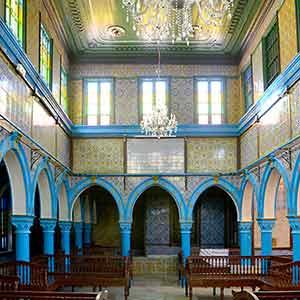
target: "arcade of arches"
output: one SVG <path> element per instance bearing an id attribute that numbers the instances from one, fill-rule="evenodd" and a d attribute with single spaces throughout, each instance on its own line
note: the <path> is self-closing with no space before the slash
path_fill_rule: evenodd
<path id="1" fill-rule="evenodd" d="M 153 29 L 167 28 L 159 40 L 147 41 L 143 29 L 134 27 L 131 12 L 121 6 L 147 1 L 103 0 L 0 0 L 0 261 L 35 262 L 47 261 L 46 270 L 53 271 L 57 260 L 63 256 L 68 266 L 70 257 L 81 257 L 96 253 L 132 258 L 134 274 L 163 273 L 177 273 L 178 258 L 185 264 L 189 256 L 285 256 L 294 264 L 300 260 L 300 0 L 248 0 L 180 1 L 181 5 L 196 4 L 192 9 L 179 10 L 190 15 L 184 19 L 194 30 L 188 40 L 175 39 L 167 34 L 178 32 L 170 30 L 174 23 L 183 21 L 181 17 L 163 26 L 156 24 Z M 153 122 L 167 122 L 172 115 L 176 120 L 172 133 L 148 135 L 153 131 L 143 129 L 144 119 L 152 117 Z M 219 15 L 219 10 L 213 10 L 213 3 L 234 3 L 223 15 L 221 24 L 203 21 L 197 9 L 206 3 L 202 18 Z M 160 124 L 155 130 L 169 128 L 167 124 Z M 175 1 L 163 1 L 173 9 Z"/>

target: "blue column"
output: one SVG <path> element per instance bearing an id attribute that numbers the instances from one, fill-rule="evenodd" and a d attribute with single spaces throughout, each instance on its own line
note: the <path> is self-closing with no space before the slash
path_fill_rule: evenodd
<path id="1" fill-rule="evenodd" d="M 21 216 L 13 215 L 12 218 L 12 223 L 15 227 L 16 245 L 16 261 L 30 262 L 30 228 L 33 223 L 33 216 Z M 20 279 L 20 283 L 25 284 L 30 284 L 30 271 L 29 267 L 23 266 L 24 267 L 19 266 L 17 270 Z"/>
<path id="2" fill-rule="evenodd" d="M 65 270 L 68 272 L 70 269 L 70 256 L 70 234 L 72 226 L 72 222 L 64 221 L 59 222 L 59 223 L 61 235 L 61 247 L 64 254 L 66 255 L 65 260 Z"/>
<path id="3" fill-rule="evenodd" d="M 75 244 L 78 254 L 78 255 L 82 255 L 83 243 L 83 223 L 81 222 L 74 222 L 75 240 Z"/>
<path id="4" fill-rule="evenodd" d="M 129 222 L 122 222 L 118 223 L 120 224 L 121 242 L 121 248 L 122 256 L 128 256 L 130 255 L 131 245 L 131 223 Z"/>
<path id="5" fill-rule="evenodd" d="M 252 222 L 239 222 L 240 243 L 240 250 L 241 256 L 252 256 Z"/>
<path id="6" fill-rule="evenodd" d="M 297 217 L 289 217 L 289 222 L 292 230 L 293 246 L 293 260 L 296 261 L 300 261 L 300 218 L 299 216 Z"/>
<path id="7" fill-rule="evenodd" d="M 182 252 L 184 261 L 191 253 L 191 236 L 192 222 L 190 221 L 188 222 L 180 222 L 181 236 Z"/>
<path id="8" fill-rule="evenodd" d="M 92 225 L 89 223 L 85 223 L 84 226 L 84 245 L 88 247 L 90 247 L 91 243 L 91 239 Z"/>
<path id="9" fill-rule="evenodd" d="M 30 228 L 33 224 L 33 217 L 31 216 L 19 216 L 16 215 L 12 216 L 12 223 L 15 227 L 16 243 L 16 261 L 22 261 L 29 262 L 30 260 Z"/>
<path id="10" fill-rule="evenodd" d="M 48 271 L 53 273 L 54 269 L 54 238 L 55 232 L 56 220 L 52 219 L 40 219 L 40 224 L 43 229 L 44 249 L 44 254 L 48 256 Z"/>
<path id="11" fill-rule="evenodd" d="M 275 223 L 275 219 L 257 219 L 258 223 L 260 227 L 261 235 L 261 243 L 262 255 L 264 256 L 268 256 L 272 255 L 272 230 Z"/>

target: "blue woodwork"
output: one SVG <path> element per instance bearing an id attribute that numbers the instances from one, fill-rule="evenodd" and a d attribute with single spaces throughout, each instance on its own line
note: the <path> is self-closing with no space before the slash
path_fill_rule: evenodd
<path id="1" fill-rule="evenodd" d="M 81 222 L 74 222 L 75 240 L 75 245 L 79 255 L 82 255 L 83 245 L 83 223 Z"/>
<path id="2" fill-rule="evenodd" d="M 90 223 L 85 223 L 84 226 L 84 245 L 86 246 L 90 246 L 91 242 L 91 238 L 92 226 Z"/>
<path id="3" fill-rule="evenodd" d="M 268 256 L 272 255 L 272 231 L 275 224 L 275 219 L 259 219 L 257 220 L 260 228 L 261 234 L 261 249 L 262 253 L 260 253 L 264 256 Z"/>
<path id="4" fill-rule="evenodd" d="M 289 217 L 289 222 L 292 230 L 293 246 L 293 260 L 296 261 L 300 261 L 300 217 Z"/>
<path id="5" fill-rule="evenodd" d="M 120 222 L 121 243 L 121 248 L 122 256 L 128 256 L 130 255 L 131 243 L 130 244 L 131 238 L 131 222 Z"/>
<path id="6" fill-rule="evenodd" d="M 240 252 L 241 256 L 251 256 L 252 254 L 252 222 L 241 222 L 239 223 L 240 241 Z"/>

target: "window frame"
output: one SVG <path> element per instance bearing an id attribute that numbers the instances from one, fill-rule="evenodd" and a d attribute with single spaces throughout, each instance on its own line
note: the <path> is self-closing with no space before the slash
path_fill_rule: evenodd
<path id="1" fill-rule="evenodd" d="M 94 126 L 108 126 L 114 124 L 115 120 L 115 108 L 114 106 L 115 100 L 114 101 L 115 96 L 115 82 L 114 78 L 110 77 L 87 77 L 83 79 L 83 116 L 82 120 L 83 124 L 83 125 Z M 101 122 L 101 107 L 100 88 L 100 84 L 104 82 L 109 82 L 111 85 L 110 109 L 110 121 L 108 125 L 102 125 Z M 95 125 L 88 125 L 88 83 L 90 82 L 97 82 L 98 86 L 97 95 L 97 106 L 99 110 L 99 112 L 97 112 L 97 124 Z"/>
<path id="2" fill-rule="evenodd" d="M 152 101 L 153 108 L 154 107 L 156 106 L 156 93 L 155 88 L 156 90 L 156 85 L 153 83 L 160 81 L 164 81 L 166 84 L 166 106 L 167 112 L 169 115 L 170 109 L 170 78 L 166 76 L 162 76 L 164 77 L 139 77 L 138 82 L 138 95 L 139 103 L 138 108 L 139 112 L 139 121 L 140 123 L 143 119 L 143 83 L 146 82 L 152 82 L 154 89 Z"/>
<path id="3" fill-rule="evenodd" d="M 62 64 L 61 63 L 60 72 L 60 104 L 66 114 L 68 114 L 69 105 L 68 104 L 68 75 L 64 68 Z M 66 99 L 63 99 L 63 95 L 62 91 L 63 87 L 63 76 L 65 76 L 66 84 L 66 88 L 65 86 L 66 92 Z M 66 106 L 65 107 L 64 102 L 66 102 Z"/>
<path id="4" fill-rule="evenodd" d="M 226 88 L 227 86 L 226 78 L 218 76 L 198 76 L 194 78 L 194 123 L 205 126 L 206 125 L 221 125 L 226 124 L 227 120 L 226 106 L 227 92 Z M 213 82 L 214 81 L 220 81 L 221 83 L 221 123 L 219 124 L 212 123 L 212 113 L 211 86 L 211 82 Z M 204 124 L 203 123 L 199 123 L 199 111 L 198 90 L 198 82 L 201 81 L 208 82 L 208 123 Z"/>
<path id="5" fill-rule="evenodd" d="M 264 85 L 264 89 L 266 90 L 273 82 L 278 76 L 281 72 L 280 57 L 280 41 L 279 26 L 278 17 L 277 15 L 271 23 L 267 31 L 262 40 L 263 52 L 263 65 Z M 272 65 L 270 62 L 270 66 L 267 65 L 268 63 L 270 51 L 268 50 L 270 49 L 276 44 L 274 43 L 270 46 L 267 45 L 267 41 L 269 37 L 274 29 L 275 28 L 276 28 L 277 34 L 276 42 L 277 46 L 276 48 L 277 53 L 276 57 L 272 59 L 272 63 L 277 59 L 278 59 L 278 70 L 276 74 L 275 74 L 270 78 L 268 78 L 268 72 L 269 67 Z"/>
<path id="6" fill-rule="evenodd" d="M 297 35 L 297 49 L 299 53 L 300 51 L 300 0 L 295 0 L 296 17 Z"/>
<path id="7" fill-rule="evenodd" d="M 253 72 L 252 59 L 251 57 L 251 62 L 243 69 L 241 74 L 242 78 L 242 86 L 244 102 L 245 112 L 247 112 L 254 103 L 254 91 Z M 247 72 L 250 68 L 251 70 L 251 79 L 250 77 L 251 85 L 251 93 L 250 102 L 249 99 L 249 94 L 246 93 L 246 85 L 245 76 Z"/>
<path id="8" fill-rule="evenodd" d="M 22 28 L 21 32 L 22 36 L 22 40 L 20 40 L 20 37 L 15 35 L 12 30 L 11 27 L 8 22 L 7 9 L 7 2 L 10 1 L 10 4 L 12 0 L 4 0 L 4 10 L 3 14 L 4 16 L 4 21 L 5 23 L 9 28 L 15 37 L 21 47 L 26 51 L 26 41 L 27 17 L 27 0 L 18 0 L 18 2 L 22 1 L 23 2 L 22 9 L 22 20 L 23 20 L 22 24 Z M 19 31 L 19 29 L 18 27 L 18 31 Z M 19 24 L 19 20 L 18 21 Z"/>
<path id="9" fill-rule="evenodd" d="M 42 79 L 50 90 L 52 91 L 53 75 L 53 40 L 50 35 L 49 32 L 46 27 L 41 21 L 41 14 L 40 17 L 39 36 L 39 74 Z M 42 29 L 46 34 L 49 41 L 49 66 L 49 75 L 48 73 L 49 78 L 49 82 L 43 77 L 41 71 L 42 71 L 41 56 L 42 52 L 41 54 L 42 34 Z"/>

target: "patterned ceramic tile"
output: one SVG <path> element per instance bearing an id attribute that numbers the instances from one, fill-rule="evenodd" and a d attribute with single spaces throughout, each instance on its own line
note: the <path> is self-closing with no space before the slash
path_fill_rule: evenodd
<path id="1" fill-rule="evenodd" d="M 188 172 L 228 172 L 235 171 L 237 167 L 237 138 L 189 138 L 187 144 L 187 164 Z"/>
<path id="2" fill-rule="evenodd" d="M 124 144 L 122 139 L 73 139 L 73 171 L 76 173 L 89 173 L 93 174 L 102 173 L 123 173 L 123 144 Z"/>
<path id="3" fill-rule="evenodd" d="M 171 96 L 170 100 L 171 104 L 170 106 L 171 112 L 175 114 L 177 119 L 178 123 L 185 124 L 194 123 L 194 95 L 193 78 L 171 78 L 171 91 L 170 96 Z"/>
<path id="4" fill-rule="evenodd" d="M 33 108 L 33 119 L 32 134 L 34 139 L 40 144 L 48 151 L 55 156 L 56 152 L 56 126 L 55 121 L 41 105 L 38 101 L 34 101 Z"/>
<path id="5" fill-rule="evenodd" d="M 227 123 L 238 123 L 243 114 L 244 111 L 242 99 L 240 96 L 240 80 L 238 79 L 228 79 L 227 82 L 227 101 L 226 105 L 227 119 Z"/>
<path id="6" fill-rule="evenodd" d="M 0 112 L 7 117 L 16 124 L 22 129 L 28 133 L 30 133 L 31 124 L 32 108 L 32 103 L 33 99 L 30 95 L 30 91 L 23 81 L 17 76 L 8 61 L 1 55 L 0 58 Z"/>
<path id="7" fill-rule="evenodd" d="M 67 166 L 70 166 L 70 162 L 71 144 L 71 140 L 63 130 L 61 127 L 57 126 L 57 157 L 61 162 Z"/>
<path id="8" fill-rule="evenodd" d="M 82 124 L 82 109 L 83 93 L 82 88 L 83 88 L 81 80 L 72 80 L 69 82 L 70 90 L 69 96 L 70 106 L 70 115 L 73 122 L 76 125 Z"/>
<path id="9" fill-rule="evenodd" d="M 293 137 L 295 137 L 300 134 L 300 83 L 298 82 L 291 90 L 290 92 L 289 99 L 291 103 L 291 109 L 292 127 L 292 133 Z"/>
<path id="10" fill-rule="evenodd" d="M 260 156 L 263 156 L 270 152 L 275 148 L 280 146 L 289 140 L 290 130 L 289 126 L 288 109 L 288 98 L 284 96 L 277 104 L 273 106 L 271 110 L 266 113 L 261 119 L 259 125 L 260 123 Z"/>
<path id="11" fill-rule="evenodd" d="M 263 64 L 262 47 L 262 43 L 260 43 L 256 49 L 252 56 L 253 79 L 254 98 L 254 102 L 255 102 L 263 95 L 264 91 L 264 85 L 263 68 Z"/>
<path id="12" fill-rule="evenodd" d="M 116 79 L 115 86 L 115 122 L 118 124 L 138 124 L 138 84 L 137 79 L 123 79 L 119 78 L 121 79 Z"/>
<path id="13" fill-rule="evenodd" d="M 258 134 L 258 130 L 257 126 L 253 126 L 242 135 L 240 139 L 240 151 L 241 167 L 243 168 L 249 165 L 254 162 L 258 159 L 258 148 L 257 150 L 258 144 L 257 136 Z"/>
<path id="14" fill-rule="evenodd" d="M 280 46 L 280 58 L 281 70 L 283 71 L 286 67 L 296 55 L 298 51 L 297 38 L 297 34 L 296 11 L 296 7 L 295 5 L 296 1 L 285 0 L 283 5 L 279 11 L 278 16 L 279 24 Z"/>

